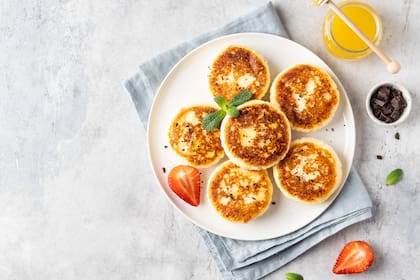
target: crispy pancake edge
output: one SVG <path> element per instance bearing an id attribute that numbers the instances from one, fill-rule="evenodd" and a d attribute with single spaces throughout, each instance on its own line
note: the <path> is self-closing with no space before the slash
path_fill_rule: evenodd
<path id="1" fill-rule="evenodd" d="M 230 148 L 225 140 L 228 136 L 226 134 L 226 127 L 227 123 L 232 117 L 226 116 L 222 123 L 220 129 L 220 134 L 222 146 L 224 149 L 225 153 L 230 160 L 237 165 L 245 169 L 253 170 L 257 170 L 266 169 L 271 167 L 275 165 L 285 157 L 290 147 L 292 135 L 291 134 L 291 127 L 286 115 L 277 107 L 269 102 L 260 100 L 252 100 L 238 106 L 239 111 L 240 110 L 248 106 L 255 106 L 259 104 L 267 104 L 274 110 L 279 114 L 280 114 L 285 121 L 285 123 L 287 126 L 287 135 L 288 139 L 287 148 L 279 157 L 276 161 L 263 165 L 254 166 L 249 164 L 249 163 L 233 154 L 232 153 Z"/>
<path id="2" fill-rule="evenodd" d="M 213 171 L 208 180 L 206 187 L 207 188 L 206 193 L 207 199 L 215 212 L 223 219 L 230 222 L 237 223 L 248 223 L 263 215 L 269 208 L 271 204 L 272 197 L 274 189 L 274 185 L 269 176 L 267 170 L 247 170 L 235 165 L 231 160 L 227 160 L 221 164 Z M 219 172 L 223 171 L 229 164 L 233 164 L 236 168 L 240 168 L 246 172 L 264 172 L 264 176 L 268 183 L 268 190 L 269 192 L 265 207 L 261 208 L 259 212 L 255 212 L 256 214 L 249 220 L 245 222 L 239 219 L 230 219 L 224 215 L 225 214 L 217 209 L 219 204 L 212 200 L 211 190 L 210 186 L 217 176 Z"/>
<path id="3" fill-rule="evenodd" d="M 207 80 L 208 82 L 208 86 L 210 91 L 213 96 L 217 96 L 220 95 L 219 92 L 215 91 L 211 81 L 212 74 L 214 67 L 215 62 L 222 56 L 231 48 L 240 48 L 245 50 L 255 56 L 264 67 L 265 71 L 265 77 L 266 81 L 265 85 L 261 88 L 261 92 L 257 95 L 256 96 L 253 92 L 253 99 L 261 99 L 266 95 L 270 88 L 271 82 L 271 74 L 268 62 L 263 56 L 253 49 L 245 46 L 239 45 L 230 45 L 225 48 L 219 53 L 217 55 L 212 62 L 209 73 L 209 76 Z M 224 95 L 223 95 L 227 100 L 231 99 Z"/>
<path id="4" fill-rule="evenodd" d="M 326 194 L 322 197 L 310 201 L 308 200 L 304 200 L 298 197 L 293 195 L 286 190 L 282 185 L 280 181 L 278 171 L 279 173 L 279 163 L 273 167 L 273 177 L 276 185 L 287 198 L 303 203 L 308 204 L 316 204 L 321 203 L 329 199 L 339 188 L 342 184 L 343 175 L 342 166 L 340 159 L 335 151 L 331 146 L 320 140 L 312 137 L 303 137 L 292 141 L 291 146 L 291 150 L 294 145 L 305 143 L 310 143 L 314 144 L 319 148 L 328 150 L 334 158 L 336 163 L 335 169 L 336 171 L 336 181 L 334 187 Z"/>
<path id="5" fill-rule="evenodd" d="M 185 156 L 171 145 L 171 139 L 170 135 L 173 124 L 176 122 L 182 112 L 189 110 L 196 107 L 208 107 L 214 109 L 216 112 L 218 109 L 218 107 L 212 104 L 202 103 L 200 104 L 191 104 L 193 105 L 183 107 L 178 110 L 176 114 L 171 121 L 169 126 L 167 130 L 167 136 L 169 144 L 169 146 L 173 152 L 184 160 L 190 165 L 199 168 L 204 168 L 212 166 L 218 163 L 225 155 L 223 147 L 222 148 L 222 149 L 212 161 L 208 161 L 208 163 L 204 164 L 195 164 L 191 159 L 190 161 L 190 157 Z"/>
<path id="6" fill-rule="evenodd" d="M 333 109 L 330 113 L 329 117 L 324 119 L 317 123 L 312 125 L 312 127 L 307 128 L 294 123 L 295 122 L 289 120 L 292 130 L 304 132 L 309 132 L 318 130 L 327 125 L 334 117 L 338 107 L 340 103 L 340 92 L 338 89 L 337 85 L 332 77 L 324 70 L 317 66 L 309 64 L 297 64 L 288 67 L 279 73 L 274 79 L 271 85 L 270 90 L 270 102 L 281 109 L 281 104 L 277 101 L 277 85 L 280 79 L 286 74 L 290 71 L 298 67 L 307 65 L 308 66 L 315 68 L 321 72 L 328 80 L 335 93 L 336 93 L 337 101 Z"/>

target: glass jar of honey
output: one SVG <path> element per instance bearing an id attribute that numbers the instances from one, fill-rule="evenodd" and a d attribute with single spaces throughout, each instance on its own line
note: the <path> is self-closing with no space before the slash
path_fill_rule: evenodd
<path id="1" fill-rule="evenodd" d="M 330 53 L 339 58 L 347 60 L 354 60 L 362 58 L 370 54 L 373 51 L 332 11 L 330 10 L 325 19 L 323 25 L 323 39 L 327 49 Z M 369 5 L 362 2 L 349 0 L 339 3 L 338 6 L 345 15 L 376 45 L 379 45 L 382 35 L 382 22 L 377 12 Z"/>

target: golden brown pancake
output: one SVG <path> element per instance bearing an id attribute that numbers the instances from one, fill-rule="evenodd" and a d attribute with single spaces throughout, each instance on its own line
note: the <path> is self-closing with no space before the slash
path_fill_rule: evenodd
<path id="1" fill-rule="evenodd" d="M 333 148 L 319 140 L 313 138 L 306 137 L 292 141 L 289 152 L 283 160 L 273 168 L 273 176 L 277 185 L 286 196 L 301 202 L 310 203 L 319 203 L 324 201 L 330 197 L 338 188 L 341 184 L 342 176 L 342 170 L 341 163 Z"/>
<path id="2" fill-rule="evenodd" d="M 286 115 L 290 122 L 292 129 L 306 132 L 318 129 L 326 125 L 333 117 L 339 102 L 339 92 L 335 83 L 328 73 L 315 66 L 306 64 L 300 64 L 291 67 L 278 74 L 273 83 L 270 90 L 270 101 L 281 109 Z"/>
<path id="3" fill-rule="evenodd" d="M 168 133 L 169 142 L 171 147 L 178 155 L 182 157 L 190 164 L 195 167 L 208 167 L 218 162 L 225 155 L 220 141 L 220 130 L 216 129 L 212 131 L 207 131 L 202 128 L 202 121 L 204 116 L 218 110 L 218 108 L 210 105 L 197 105 L 185 108 L 182 108 L 172 121 Z"/>
<path id="4" fill-rule="evenodd" d="M 263 214 L 267 209 L 271 203 L 273 187 L 266 170 L 253 171 L 240 168 L 230 161 L 226 161 L 218 167 L 210 176 L 207 188 L 208 199 L 215 210 L 224 218 L 232 222 L 239 222 L 246 223 L 255 218 Z"/>
<path id="5" fill-rule="evenodd" d="M 289 148 L 291 139 L 291 134 L 289 122 L 283 112 L 268 102 L 257 100 L 252 100 L 237 107 L 241 114 L 236 118 L 226 116 L 221 125 L 221 140 L 226 154 L 232 162 L 245 169 L 256 170 L 265 169 L 271 167 L 280 161 L 286 154 Z"/>
<path id="6" fill-rule="evenodd" d="M 241 91 L 248 90 L 253 94 L 251 99 L 261 99 L 268 90 L 270 82 L 270 75 L 268 65 L 264 59 L 264 58 L 254 51 L 248 48 L 239 46 L 230 46 L 217 56 L 212 65 L 208 81 L 211 93 L 215 96 L 224 96 L 228 101 L 230 100 Z"/>

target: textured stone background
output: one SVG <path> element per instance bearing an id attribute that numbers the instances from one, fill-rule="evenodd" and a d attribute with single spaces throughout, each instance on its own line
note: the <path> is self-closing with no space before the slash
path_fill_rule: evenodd
<path id="1" fill-rule="evenodd" d="M 34 280 L 69 279 L 220 279 L 220 275 L 203 243 L 190 224 L 173 209 L 157 187 L 147 160 L 144 131 L 122 82 L 134 72 L 139 63 L 180 42 L 218 26 L 261 5 L 264 1 L 248 0 L 215 1 L 157 0 L 152 1 L 116 0 L 1 0 L 0 5 L 0 279 Z M 384 22 L 383 50 L 401 62 L 402 72 L 395 76 L 388 75 L 381 61 L 373 55 L 359 62 L 344 62 L 331 57 L 325 50 L 321 40 L 320 27 L 328 8 L 313 8 L 308 0 L 273 1 L 292 39 L 311 49 L 327 62 L 341 80 L 350 97 L 356 118 L 358 144 L 354 163 L 365 182 L 375 204 L 374 219 L 355 225 L 326 240 L 267 279 L 282 279 L 286 271 L 299 271 L 309 279 L 339 279 L 329 272 L 344 242 L 356 239 L 369 240 L 377 254 L 377 260 L 371 270 L 363 275 L 363 279 L 417 279 L 420 274 L 420 213 L 417 208 L 419 201 L 420 132 L 418 91 L 420 87 L 419 72 L 419 50 L 420 4 L 413 0 L 395 1 L 368 0 L 380 13 Z M 367 90 L 381 80 L 396 80 L 407 86 L 414 95 L 414 109 L 408 121 L 396 127 L 383 128 L 372 123 L 365 112 L 364 101 Z M 400 166 L 405 172 L 402 182 L 392 187 L 384 187 L 384 179 L 389 171 Z M 400 132 L 401 140 L 393 139 L 396 132 Z M 376 154 L 384 155 L 384 160 L 376 160 Z"/>

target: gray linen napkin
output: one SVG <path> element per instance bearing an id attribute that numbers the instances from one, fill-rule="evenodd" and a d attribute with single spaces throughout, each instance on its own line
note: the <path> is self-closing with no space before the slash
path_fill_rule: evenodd
<path id="1" fill-rule="evenodd" d="M 323 240 L 348 226 L 371 217 L 372 213 L 372 203 L 360 178 L 355 169 L 352 169 L 344 187 L 335 201 L 323 214 L 306 226 L 292 233 L 273 239 L 258 241 L 245 241 L 230 239 L 213 234 L 197 227 L 197 231 L 202 237 L 224 278 L 225 279 L 258 279 L 281 267 Z M 288 37 L 279 18 L 270 1 L 262 7 L 223 26 L 211 32 L 202 35 L 192 40 L 181 44 L 141 64 L 136 74 L 125 82 L 125 86 L 131 96 L 143 125 L 146 129 L 149 111 L 155 92 L 166 75 L 179 60 L 190 51 L 200 45 L 214 38 L 229 34 L 243 32 L 263 32 Z"/>

